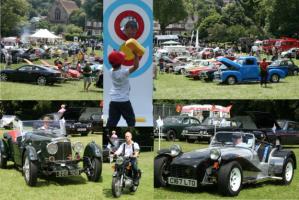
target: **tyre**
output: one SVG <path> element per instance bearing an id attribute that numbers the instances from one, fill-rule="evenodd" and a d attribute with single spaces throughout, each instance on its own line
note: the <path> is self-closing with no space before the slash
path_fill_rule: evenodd
<path id="1" fill-rule="evenodd" d="M 270 77 L 270 81 L 273 83 L 278 83 L 280 80 L 280 76 L 278 74 L 274 74 Z"/>
<path id="2" fill-rule="evenodd" d="M 237 83 L 235 82 L 237 82 L 235 77 L 233 76 L 229 76 L 226 81 L 228 85 L 233 85 Z"/>
<path id="3" fill-rule="evenodd" d="M 239 163 L 235 161 L 233 161 L 231 162 L 226 164 L 221 167 L 219 171 L 218 178 L 218 189 L 220 193 L 226 196 L 237 196 L 239 193 L 241 189 L 242 185 L 243 174 L 242 173 L 242 169 Z"/>
<path id="4" fill-rule="evenodd" d="M 193 139 L 187 138 L 187 142 L 189 143 L 193 143 L 197 140 Z"/>
<path id="5" fill-rule="evenodd" d="M 119 177 L 113 177 L 112 182 L 112 192 L 113 196 L 118 198 L 119 197 L 121 196 L 122 192 L 122 188 L 121 181 Z"/>
<path id="6" fill-rule="evenodd" d="M 47 84 L 47 81 L 45 77 L 43 76 L 41 76 L 37 78 L 37 84 L 43 86 Z"/>
<path id="7" fill-rule="evenodd" d="M 5 156 L 3 154 L 0 149 L 0 167 L 1 169 L 5 169 L 7 166 L 7 159 L 3 157 Z"/>
<path id="8" fill-rule="evenodd" d="M 0 76 L 0 81 L 7 81 L 8 79 L 7 75 L 5 73 L 1 73 Z"/>
<path id="9" fill-rule="evenodd" d="M 27 185 L 32 186 L 36 186 L 37 182 L 37 179 L 38 169 L 35 163 L 29 159 L 29 153 L 25 153 L 24 163 L 23 168 L 24 177 L 27 184 Z"/>
<path id="10" fill-rule="evenodd" d="M 101 176 L 102 170 L 102 163 L 99 158 L 92 158 L 91 161 L 91 166 L 92 164 L 91 168 L 93 168 L 89 171 L 91 171 L 91 174 L 89 175 L 87 175 L 89 181 L 96 182 L 98 182 Z"/>
<path id="11" fill-rule="evenodd" d="M 296 70 L 294 70 L 293 73 L 294 76 L 297 76 L 298 75 L 298 71 Z"/>
<path id="12" fill-rule="evenodd" d="M 132 192 L 136 192 L 138 188 L 138 186 L 134 185 L 130 188 L 131 193 Z"/>
<path id="13" fill-rule="evenodd" d="M 168 130 L 167 133 L 167 141 L 175 141 L 176 137 L 176 134 L 174 130 Z"/>
<path id="14" fill-rule="evenodd" d="M 164 156 L 165 157 L 160 157 L 155 159 L 154 162 L 154 187 L 157 188 L 162 187 L 166 187 L 167 185 L 167 179 L 169 174 L 168 167 L 169 158 Z"/>
<path id="15" fill-rule="evenodd" d="M 293 159 L 289 157 L 286 161 L 283 167 L 283 173 L 281 175 L 283 179 L 282 178 L 281 184 L 285 185 L 289 185 L 292 181 L 294 173 L 294 163 Z"/>

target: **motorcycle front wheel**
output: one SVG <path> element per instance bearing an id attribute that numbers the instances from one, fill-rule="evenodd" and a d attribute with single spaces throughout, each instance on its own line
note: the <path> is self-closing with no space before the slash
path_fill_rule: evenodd
<path id="1" fill-rule="evenodd" d="M 122 192 L 122 186 L 120 177 L 113 177 L 112 182 L 112 192 L 113 196 L 118 198 L 119 197 L 121 196 Z"/>

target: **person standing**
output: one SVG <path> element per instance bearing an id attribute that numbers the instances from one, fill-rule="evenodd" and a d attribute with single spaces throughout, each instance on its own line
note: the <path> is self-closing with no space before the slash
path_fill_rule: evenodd
<path id="1" fill-rule="evenodd" d="M 261 79 L 260 83 L 262 88 L 263 84 L 264 84 L 266 88 L 267 86 L 268 71 L 267 67 L 268 69 L 268 63 L 266 62 L 266 58 L 264 58 L 262 62 L 260 64 L 260 71 Z"/>
<path id="2" fill-rule="evenodd" d="M 84 84 L 84 91 L 88 92 L 88 90 L 90 86 L 92 81 L 91 80 L 92 70 L 90 66 L 90 63 L 86 63 L 86 64 L 83 69 L 82 72 L 83 70 Z"/>

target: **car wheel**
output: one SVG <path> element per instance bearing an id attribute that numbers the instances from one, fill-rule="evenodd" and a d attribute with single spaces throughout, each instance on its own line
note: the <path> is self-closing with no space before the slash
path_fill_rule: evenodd
<path id="1" fill-rule="evenodd" d="M 236 84 L 236 78 L 234 76 L 230 76 L 226 79 L 228 80 L 226 81 L 228 85 L 232 85 Z"/>
<path id="2" fill-rule="evenodd" d="M 167 141 L 175 141 L 176 137 L 176 134 L 174 130 L 169 130 L 167 133 Z"/>
<path id="3" fill-rule="evenodd" d="M 222 166 L 219 171 L 218 176 L 218 189 L 221 194 L 229 196 L 234 196 L 238 195 L 241 189 L 242 185 L 242 180 L 243 176 L 242 173 L 242 169 L 239 163 L 235 161 L 233 161 L 229 163 Z"/>
<path id="4" fill-rule="evenodd" d="M 45 77 L 43 76 L 41 76 L 37 78 L 37 84 L 42 86 L 46 85 L 47 81 Z"/>
<path id="5" fill-rule="evenodd" d="M 0 80 L 3 81 L 7 81 L 8 79 L 7 75 L 5 73 L 1 73 L 0 76 Z"/>
<path id="6" fill-rule="evenodd" d="M 25 156 L 23 168 L 24 177 L 27 184 L 27 185 L 32 186 L 36 186 L 37 182 L 37 179 L 38 169 L 35 163 L 29 159 L 29 156 L 27 152 L 25 155 Z"/>
<path id="7" fill-rule="evenodd" d="M 270 79 L 271 82 L 274 83 L 278 83 L 280 80 L 280 76 L 277 74 L 273 74 Z"/>
<path id="8" fill-rule="evenodd" d="M 282 178 L 283 178 L 281 182 L 284 185 L 289 185 L 292 181 L 294 173 L 294 162 L 292 158 L 288 158 L 285 163 L 283 169 Z"/>
<path id="9" fill-rule="evenodd" d="M 117 198 L 121 196 L 122 192 L 122 190 L 121 179 L 118 177 L 113 177 L 112 182 L 112 192 L 113 196 Z"/>
<path id="10" fill-rule="evenodd" d="M 100 178 L 102 171 L 102 164 L 100 160 L 101 159 L 96 158 L 92 158 L 94 159 L 91 159 L 91 170 L 90 168 L 91 174 L 89 175 L 87 175 L 89 181 L 98 182 Z"/>
<path id="11" fill-rule="evenodd" d="M 168 165 L 169 161 L 169 158 L 164 156 L 162 157 L 156 158 L 154 161 L 154 187 L 157 188 L 162 187 L 166 187 L 167 185 L 167 179 L 169 175 Z"/>
<path id="12" fill-rule="evenodd" d="M 294 76 L 297 76 L 298 75 L 298 71 L 296 70 L 294 70 L 293 73 Z"/>
<path id="13" fill-rule="evenodd" d="M 0 167 L 1 169 L 5 169 L 7 166 L 7 160 L 8 159 L 4 158 L 4 156 L 1 151 L 0 149 Z"/>
<path id="14" fill-rule="evenodd" d="M 190 143 L 194 143 L 195 141 L 195 139 L 193 139 L 187 138 L 187 142 Z"/>

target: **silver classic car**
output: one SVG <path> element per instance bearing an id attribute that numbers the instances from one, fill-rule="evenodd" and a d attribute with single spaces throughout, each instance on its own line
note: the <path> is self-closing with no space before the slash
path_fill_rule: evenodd
<path id="1" fill-rule="evenodd" d="M 155 158 L 154 167 L 154 187 L 165 187 L 170 185 L 174 185 L 197 188 L 201 185 L 217 184 L 219 192 L 224 195 L 233 196 L 238 195 L 244 183 L 253 183 L 257 181 L 270 179 L 279 180 L 282 184 L 287 185 L 291 183 L 294 175 L 294 169 L 296 169 L 296 157 L 292 150 L 282 149 L 279 143 L 273 145 L 267 141 L 267 136 L 261 133 L 227 132 L 217 132 L 213 138 L 208 148 L 191 151 L 192 152 L 183 153 L 179 145 L 174 145 L 167 149 L 160 150 Z"/>

